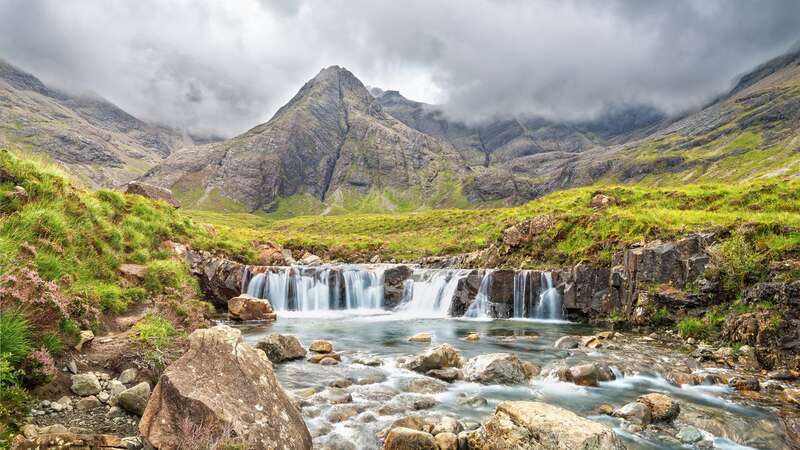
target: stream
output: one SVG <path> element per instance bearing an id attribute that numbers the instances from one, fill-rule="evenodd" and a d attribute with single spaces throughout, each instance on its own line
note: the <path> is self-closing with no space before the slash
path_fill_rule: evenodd
<path id="1" fill-rule="evenodd" d="M 316 447 L 365 449 L 382 447 L 380 433 L 395 420 L 410 415 L 428 416 L 449 415 L 475 427 L 493 413 L 497 403 L 508 400 L 534 400 L 556 405 L 612 427 L 630 449 L 701 448 L 683 444 L 675 437 L 680 429 L 690 425 L 700 430 L 705 448 L 742 449 L 791 449 L 783 424 L 771 406 L 743 396 L 724 384 L 677 385 L 664 378 L 677 369 L 697 374 L 712 373 L 733 376 L 733 370 L 700 365 L 669 341 L 626 332 L 600 348 L 555 349 L 554 342 L 566 335 L 588 336 L 605 330 L 560 319 L 560 300 L 548 275 L 544 274 L 538 292 L 526 293 L 527 281 L 515 280 L 513 316 L 531 315 L 550 319 L 511 318 L 498 319 L 486 314 L 492 299 L 487 296 L 486 275 L 476 296 L 463 318 L 447 316 L 457 283 L 467 272 L 418 269 L 404 284 L 403 301 L 390 312 L 382 308 L 382 272 L 346 269 L 341 278 L 331 279 L 331 269 L 325 268 L 310 272 L 285 270 L 254 277 L 242 287 L 246 292 L 263 298 L 270 297 L 279 317 L 275 323 L 229 323 L 242 330 L 245 340 L 253 345 L 270 333 L 296 335 L 305 347 L 318 338 L 330 341 L 343 358 L 339 365 L 319 365 L 301 359 L 275 365 L 276 374 L 283 387 L 298 399 Z M 536 376 L 526 385 L 484 385 L 460 380 L 449 384 L 399 367 L 398 361 L 441 343 L 449 343 L 459 351 L 464 360 L 486 353 L 510 352 L 543 368 L 543 375 Z M 680 402 L 681 412 L 673 424 L 653 424 L 642 430 L 632 429 L 622 420 L 598 412 L 604 403 L 618 408 L 652 391 L 666 394 Z M 617 379 L 585 388 L 547 375 L 557 364 L 570 366 L 587 362 L 603 363 L 612 369 Z M 431 343 L 409 342 L 409 336 L 428 331 L 433 337 Z M 472 332 L 481 336 L 476 342 L 462 339 Z"/>

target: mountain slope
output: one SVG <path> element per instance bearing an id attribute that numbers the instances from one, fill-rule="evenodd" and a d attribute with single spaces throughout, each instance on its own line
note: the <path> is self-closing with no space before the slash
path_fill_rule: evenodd
<path id="1" fill-rule="evenodd" d="M 460 181 L 464 170 L 461 158 L 449 144 L 434 137 L 413 130 L 384 112 L 360 81 L 346 69 L 334 65 L 321 71 L 316 77 L 305 84 L 290 102 L 281 108 L 269 121 L 225 142 L 182 149 L 145 175 L 145 180 L 172 188 L 189 206 L 270 211 L 299 207 L 305 212 L 317 212 L 351 208 L 386 210 L 406 210 L 424 206 L 460 205 Z M 226 203 L 223 198 L 232 199 L 235 203 Z"/>
<path id="2" fill-rule="evenodd" d="M 91 186 L 110 186 L 119 185 L 140 175 L 169 154 L 175 148 L 185 144 L 187 139 L 175 130 L 143 122 L 103 99 L 89 96 L 74 96 L 49 88 L 38 79 L 0 59 L 0 144 L 43 155 L 61 163 Z"/>

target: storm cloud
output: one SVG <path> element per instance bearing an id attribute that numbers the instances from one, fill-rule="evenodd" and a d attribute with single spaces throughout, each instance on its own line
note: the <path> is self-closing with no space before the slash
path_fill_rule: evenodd
<path id="1" fill-rule="evenodd" d="M 762 2 L 743 0 L 665 1 L 560 1 L 472 0 L 448 1 L 304 0 L 295 2 L 278 0 L 203 1 L 173 0 L 0 0 L 0 57 L 69 92 L 99 94 L 140 118 L 183 128 L 195 133 L 231 136 L 266 120 L 325 65 L 344 65 L 368 85 L 399 90 L 410 98 L 440 104 L 449 116 L 470 121 L 513 115 L 532 115 L 561 120 L 579 120 L 594 117 L 609 108 L 629 104 L 652 105 L 669 114 L 696 107 L 728 89 L 737 76 L 792 47 L 800 38 L 800 3 L 794 0 Z"/>

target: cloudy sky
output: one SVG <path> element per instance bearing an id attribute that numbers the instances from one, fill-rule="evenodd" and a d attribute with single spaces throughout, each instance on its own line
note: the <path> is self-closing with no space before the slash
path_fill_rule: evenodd
<path id="1" fill-rule="evenodd" d="M 359 0 L 197 0 L 0 0 L 0 56 L 40 77 L 45 82 L 72 92 L 92 92 L 107 98 L 140 118 L 185 128 L 197 133 L 236 134 L 266 120 L 325 65 L 344 65 L 368 85 L 399 90 L 409 98 L 441 104 L 450 116 L 467 121 L 506 115 L 536 115 L 563 120 L 591 118 L 610 106 L 633 103 L 655 105 L 670 114 L 695 107 L 729 88 L 737 76 L 769 58 L 788 50 L 800 40 L 800 1 L 758 1 L 751 0 L 645 1 L 407 0 L 401 1 Z"/>

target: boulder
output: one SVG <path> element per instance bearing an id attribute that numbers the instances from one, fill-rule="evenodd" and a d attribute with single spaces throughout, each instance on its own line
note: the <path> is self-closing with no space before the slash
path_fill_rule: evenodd
<path id="1" fill-rule="evenodd" d="M 384 307 L 388 309 L 392 309 L 399 305 L 402 301 L 406 290 L 406 281 L 410 279 L 412 274 L 412 269 L 406 265 L 389 266 L 384 272 L 383 276 L 384 282 Z"/>
<path id="2" fill-rule="evenodd" d="M 443 432 L 435 435 L 435 440 L 437 444 L 439 450 L 458 450 L 458 439 L 457 435 L 449 432 Z"/>
<path id="3" fill-rule="evenodd" d="M 430 348 L 408 361 L 402 364 L 401 367 L 418 372 L 425 373 L 431 370 L 442 369 L 453 367 L 457 368 L 461 367 L 461 357 L 457 350 L 448 344 L 442 344 L 437 346 Z"/>
<path id="4" fill-rule="evenodd" d="M 310 345 L 308 350 L 319 353 L 331 353 L 333 350 L 333 346 L 331 342 L 326 340 L 313 340 Z"/>
<path id="5" fill-rule="evenodd" d="M 515 384 L 524 382 L 529 378 L 524 366 L 516 355 L 509 353 L 491 353 L 477 356 L 468 360 L 464 368 L 464 376 L 466 380 L 486 384 Z"/>
<path id="6" fill-rule="evenodd" d="M 499 403 L 494 414 L 480 429 L 465 433 L 466 442 L 469 449 L 509 449 L 534 450 L 552 449 L 557 450 L 623 450 L 624 446 L 612 429 L 607 426 L 581 417 L 568 410 L 555 406 L 539 402 L 519 401 Z"/>
<path id="7" fill-rule="evenodd" d="M 615 205 L 617 204 L 617 200 L 613 196 L 609 196 L 602 193 L 596 193 L 592 198 L 590 205 L 591 208 L 600 209 Z"/>
<path id="8" fill-rule="evenodd" d="M 386 437 L 383 448 L 385 450 L 439 450 L 438 444 L 432 435 L 425 432 L 402 427 L 398 427 L 390 430 Z"/>
<path id="9" fill-rule="evenodd" d="M 95 374 L 91 373 L 87 373 L 83 374 L 78 374 L 71 377 L 72 384 L 70 389 L 77 395 L 82 396 L 97 395 L 101 390 L 100 384 Z"/>
<path id="10" fill-rule="evenodd" d="M 135 264 L 121 264 L 118 269 L 121 274 L 129 279 L 138 280 L 143 280 L 147 272 L 147 267 L 143 265 Z"/>
<path id="11" fill-rule="evenodd" d="M 630 423 L 644 427 L 647 427 L 651 421 L 651 411 L 647 406 L 639 402 L 631 402 L 613 412 L 614 416 L 624 419 Z"/>
<path id="12" fill-rule="evenodd" d="M 558 339 L 554 344 L 554 348 L 559 349 L 571 349 L 578 348 L 582 342 L 582 338 L 579 336 L 573 336 L 567 335 L 569 336 L 564 336 Z"/>
<path id="13" fill-rule="evenodd" d="M 680 411 L 680 405 L 670 397 L 664 394 L 656 393 L 651 393 L 640 396 L 636 401 L 644 404 L 650 409 L 653 422 L 668 422 L 674 420 L 678 415 Z"/>
<path id="14" fill-rule="evenodd" d="M 162 201 L 176 208 L 180 208 L 180 203 L 175 199 L 171 191 L 168 189 L 157 186 L 139 181 L 133 181 L 126 184 L 125 192 L 129 194 L 136 194 L 155 200 Z"/>
<path id="15" fill-rule="evenodd" d="M 431 342 L 432 338 L 432 334 L 429 332 L 420 332 L 408 338 L 408 341 L 413 342 L 417 342 L 426 343 Z"/>
<path id="16" fill-rule="evenodd" d="M 309 266 L 317 266 L 322 265 L 323 262 L 321 258 L 318 256 L 307 252 L 299 261 L 299 264 Z"/>
<path id="17" fill-rule="evenodd" d="M 127 384 L 131 383 L 136 380 L 138 374 L 136 368 L 129 368 L 122 371 L 118 377 L 118 381 L 123 384 Z"/>
<path id="18" fill-rule="evenodd" d="M 418 431 L 429 432 L 431 431 L 431 427 L 426 421 L 421 418 L 417 416 L 406 416 L 402 418 L 396 420 L 390 425 L 389 429 L 400 428 L 405 428 Z"/>
<path id="19" fill-rule="evenodd" d="M 570 381 L 577 385 L 586 386 L 598 386 L 599 370 L 597 364 L 591 363 L 574 366 L 569 369 L 569 373 Z"/>
<path id="20" fill-rule="evenodd" d="M 289 335 L 271 334 L 266 337 L 256 344 L 257 348 L 265 352 L 268 358 L 274 363 L 278 363 L 289 360 L 298 359 L 305 357 L 306 351 L 295 336 Z"/>
<path id="21" fill-rule="evenodd" d="M 176 248 L 176 252 L 184 257 L 189 265 L 192 273 L 198 280 L 202 291 L 206 298 L 217 308 L 222 309 L 227 307 L 228 300 L 241 294 L 242 290 L 242 281 L 247 273 L 245 264 L 214 256 L 207 252 L 201 252 L 185 249 L 181 251 Z"/>
<path id="22" fill-rule="evenodd" d="M 160 449 L 175 449 L 181 445 L 186 427 L 203 428 L 212 438 L 230 430 L 244 439 L 255 449 L 277 448 L 288 449 L 312 449 L 312 443 L 310 434 L 298 409 L 282 390 L 273 372 L 272 364 L 263 352 L 248 345 L 242 340 L 240 331 L 226 326 L 217 326 L 212 328 L 195 330 L 188 338 L 189 348 L 181 357 L 166 368 L 152 394 L 139 424 L 139 430 L 150 445 Z"/>
<path id="23" fill-rule="evenodd" d="M 142 382 L 120 393 L 118 397 L 118 403 L 120 407 L 131 413 L 141 416 L 144 411 L 150 396 L 151 390 L 149 384 L 146 382 Z"/>
<path id="24" fill-rule="evenodd" d="M 100 400 L 93 395 L 83 398 L 76 403 L 76 409 L 79 411 L 85 411 L 93 409 L 101 406 Z"/>
<path id="25" fill-rule="evenodd" d="M 428 370 L 425 375 L 445 381 L 449 383 L 458 380 L 463 379 L 463 374 L 461 370 L 455 367 L 451 367 L 447 368 L 441 369 Z"/>
<path id="26" fill-rule="evenodd" d="M 313 353 L 308 357 L 308 361 L 312 363 L 318 364 L 327 359 L 331 359 L 337 361 L 341 361 L 341 355 L 338 353 Z"/>
<path id="27" fill-rule="evenodd" d="M 272 307 L 268 300 L 255 298 L 245 294 L 232 298 L 228 302 L 228 311 L 231 319 L 244 321 L 253 320 L 276 320 L 276 315 L 273 311 Z"/>
<path id="28" fill-rule="evenodd" d="M 759 391 L 761 386 L 759 381 L 757 377 L 734 377 L 729 380 L 728 385 L 738 391 Z"/>

